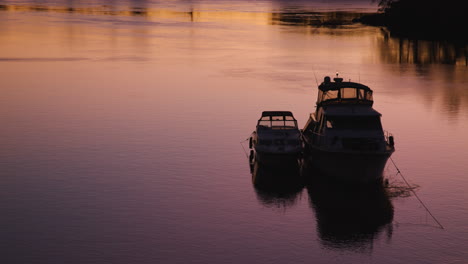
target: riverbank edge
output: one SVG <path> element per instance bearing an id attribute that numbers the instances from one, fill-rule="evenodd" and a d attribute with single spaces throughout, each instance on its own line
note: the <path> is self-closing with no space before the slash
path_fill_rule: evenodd
<path id="1" fill-rule="evenodd" d="M 353 20 L 353 22 L 360 23 L 371 26 L 384 27 L 393 35 L 411 39 L 434 40 L 444 40 L 453 42 L 468 43 L 468 34 L 464 33 L 462 24 L 456 24 L 450 25 L 439 24 L 433 21 L 425 21 L 420 19 L 416 19 L 416 15 L 413 19 L 406 19 L 394 18 L 385 13 L 379 12 L 375 13 L 370 13 Z"/>

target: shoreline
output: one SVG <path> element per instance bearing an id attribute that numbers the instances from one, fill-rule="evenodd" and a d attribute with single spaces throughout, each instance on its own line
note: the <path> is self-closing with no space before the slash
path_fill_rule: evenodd
<path id="1" fill-rule="evenodd" d="M 385 4 L 387 5 L 382 4 L 379 12 L 364 15 L 354 21 L 367 25 L 374 26 L 381 26 L 385 27 L 394 35 L 401 37 L 412 38 L 426 40 L 444 40 L 468 43 L 468 35 L 465 33 L 468 20 L 465 15 L 468 11 L 467 7 L 456 5 L 453 0 L 446 0 L 444 5 L 435 3 L 431 1 L 423 2 L 420 0 L 401 0 Z"/>

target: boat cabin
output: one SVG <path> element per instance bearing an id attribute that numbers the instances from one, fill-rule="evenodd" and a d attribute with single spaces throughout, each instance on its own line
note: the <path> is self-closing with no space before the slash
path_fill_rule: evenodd
<path id="1" fill-rule="evenodd" d="M 318 123 L 317 132 L 322 133 L 326 130 L 334 130 L 371 131 L 382 131 L 382 127 L 380 118 L 381 114 L 372 108 L 358 105 L 359 106 L 338 106 L 319 110 L 318 115 Z"/>
<path id="2" fill-rule="evenodd" d="M 284 129 L 298 129 L 298 125 L 296 120 L 293 115 L 290 111 L 263 111 L 260 119 L 258 120 L 257 129 L 273 129 L 277 130 Z"/>
<path id="3" fill-rule="evenodd" d="M 343 78 L 334 78 L 332 82 L 328 76 L 324 78 L 324 82 L 318 87 L 319 89 L 317 100 L 317 107 L 322 106 L 336 104 L 361 104 L 368 105 L 372 106 L 373 102 L 372 91 L 368 86 L 363 85 L 359 83 L 351 82 L 343 82 Z"/>

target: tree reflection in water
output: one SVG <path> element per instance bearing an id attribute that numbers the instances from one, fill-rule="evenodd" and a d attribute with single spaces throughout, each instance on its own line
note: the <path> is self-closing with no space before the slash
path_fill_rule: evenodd
<path id="1" fill-rule="evenodd" d="M 442 41 L 434 41 L 413 39 L 394 37 L 388 31 L 382 30 L 378 48 L 380 55 L 382 61 L 388 63 L 428 64 L 444 64 L 464 66 L 468 66 L 468 47 L 467 43 Z"/>

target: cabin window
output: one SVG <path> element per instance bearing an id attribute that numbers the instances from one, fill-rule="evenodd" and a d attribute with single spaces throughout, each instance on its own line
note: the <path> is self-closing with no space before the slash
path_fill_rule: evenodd
<path id="1" fill-rule="evenodd" d="M 332 90 L 324 92 L 323 99 L 323 100 L 327 100 L 336 99 L 338 98 L 338 91 L 336 90 Z"/>
<path id="2" fill-rule="evenodd" d="M 270 116 L 263 116 L 259 121 L 258 125 L 265 127 L 271 127 L 271 125 Z"/>
<path id="3" fill-rule="evenodd" d="M 323 92 L 320 90 L 319 90 L 317 98 L 317 101 L 320 102 L 324 100 L 323 96 Z"/>
<path id="4" fill-rule="evenodd" d="M 372 92 L 371 91 L 367 91 L 366 94 L 366 100 L 372 101 L 373 99 Z"/>
<path id="5" fill-rule="evenodd" d="M 287 128 L 297 128 L 297 121 L 291 116 L 264 116 L 259 120 L 258 125 L 261 126 L 271 128 L 281 129 L 286 127 Z"/>
<path id="6" fill-rule="evenodd" d="M 260 122 L 259 120 L 259 124 L 260 126 L 269 127 L 271 126 L 271 122 L 270 120 L 266 121 L 265 120 L 261 120 Z"/>
<path id="7" fill-rule="evenodd" d="M 345 99 L 349 99 L 356 98 L 356 89 L 354 88 L 342 88 L 341 91 L 341 98 Z"/>
<path id="8" fill-rule="evenodd" d="M 272 127 L 280 127 L 284 126 L 284 117 L 282 116 L 271 116 L 272 120 Z"/>
<path id="9" fill-rule="evenodd" d="M 280 120 L 282 121 L 272 121 L 272 126 L 275 127 L 279 127 L 284 126 L 284 121 Z"/>
<path id="10" fill-rule="evenodd" d="M 358 89 L 358 99 L 362 99 L 361 100 L 365 99 L 365 90 L 361 89 Z"/>
<path id="11" fill-rule="evenodd" d="M 285 126 L 288 127 L 297 127 L 297 125 L 296 121 L 292 120 L 288 121 L 290 120 L 286 121 L 285 122 Z"/>
<path id="12" fill-rule="evenodd" d="M 339 129 L 362 130 L 382 130 L 380 119 L 378 116 L 362 116 L 358 117 L 328 117 L 326 122 L 327 128 L 334 129 Z"/>

